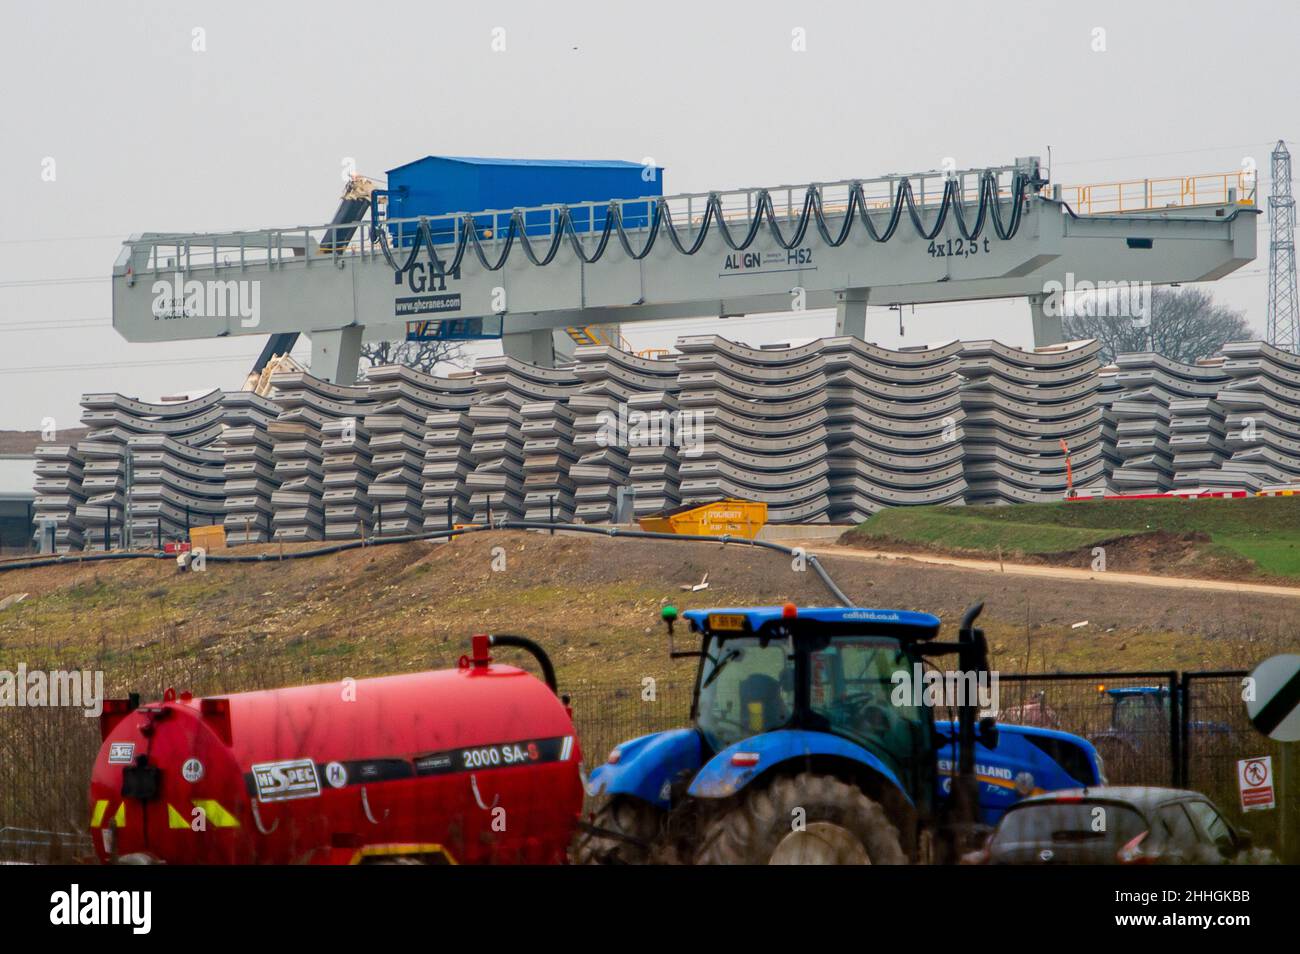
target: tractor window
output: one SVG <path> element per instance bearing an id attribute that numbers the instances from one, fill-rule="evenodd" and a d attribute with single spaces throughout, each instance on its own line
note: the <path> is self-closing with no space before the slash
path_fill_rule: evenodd
<path id="1" fill-rule="evenodd" d="M 1113 718 L 1113 724 L 1116 729 L 1122 731 L 1140 733 L 1155 731 L 1162 731 L 1167 727 L 1168 709 L 1167 698 L 1162 698 L 1150 693 L 1142 693 L 1116 697 Z"/>
<path id="2" fill-rule="evenodd" d="M 757 734 L 783 727 L 790 719 L 794 705 L 794 669 L 790 640 L 773 640 L 764 645 L 755 637 L 722 640 L 710 639 L 701 675 L 698 726 L 710 747 L 717 751 Z"/>
<path id="3" fill-rule="evenodd" d="M 825 648 L 810 655 L 810 704 L 812 711 L 828 718 L 831 731 L 850 738 L 882 754 L 889 755 L 904 763 L 909 762 L 926 721 L 924 707 L 911 704 L 896 705 L 892 697 L 895 689 L 894 674 L 899 671 L 912 672 L 912 662 L 892 639 L 875 637 L 837 637 Z"/>

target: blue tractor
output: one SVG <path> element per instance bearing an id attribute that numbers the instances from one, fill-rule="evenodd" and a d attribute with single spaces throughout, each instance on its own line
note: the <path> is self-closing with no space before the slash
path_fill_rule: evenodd
<path id="1" fill-rule="evenodd" d="M 1171 694 L 1168 685 L 1109 687 L 1100 684 L 1098 691 L 1106 696 L 1111 704 L 1107 728 L 1090 736 L 1090 740 L 1103 759 L 1111 784 L 1162 784 L 1170 775 L 1172 752 L 1171 739 L 1174 732 L 1182 731 L 1178 714 L 1171 712 Z M 1236 740 L 1231 726 L 1224 722 L 1190 720 L 1185 722 L 1186 733 L 1182 744 L 1193 746 L 1201 757 L 1230 753 Z"/>
<path id="2" fill-rule="evenodd" d="M 596 806 L 580 832 L 572 855 L 578 863 L 890 863 L 954 861 L 990 828 L 1010 805 L 1033 793 L 1103 783 L 1096 751 L 1083 738 L 1050 729 L 999 725 L 983 716 L 975 687 L 988 685 L 987 647 L 982 631 L 973 625 L 983 604 L 968 609 L 955 642 L 939 642 L 940 619 L 927 613 L 847 607 L 801 608 L 786 606 L 692 611 L 683 614 L 701 641 L 699 651 L 676 651 L 671 643 L 677 610 L 664 608 L 672 657 L 698 657 L 690 727 L 656 733 L 619 744 L 588 778 L 587 791 Z M 935 710 L 956 681 L 967 687 L 953 720 L 935 719 Z M 944 674 L 929 660 L 955 654 L 959 669 Z"/>

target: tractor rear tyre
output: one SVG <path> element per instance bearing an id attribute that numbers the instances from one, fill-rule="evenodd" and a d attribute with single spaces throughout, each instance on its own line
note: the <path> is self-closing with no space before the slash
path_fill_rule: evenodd
<path id="1" fill-rule="evenodd" d="M 734 807 L 717 817 L 707 830 L 695 860 L 697 864 L 903 864 L 907 862 L 898 830 L 880 805 L 866 796 L 861 790 L 834 777 L 807 773 L 774 778 L 769 785 L 747 791 Z"/>
<path id="2" fill-rule="evenodd" d="M 654 863 L 655 846 L 660 837 L 664 812 L 659 809 L 638 799 L 622 796 L 609 800 L 597 810 L 590 826 L 609 835 L 580 828 L 572 849 L 572 859 L 575 864 L 623 864 L 632 865 Z"/>

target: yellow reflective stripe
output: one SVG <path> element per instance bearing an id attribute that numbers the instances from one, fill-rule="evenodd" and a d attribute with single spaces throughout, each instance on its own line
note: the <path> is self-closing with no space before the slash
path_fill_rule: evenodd
<path id="1" fill-rule="evenodd" d="M 125 810 L 126 804 L 124 801 L 119 807 L 114 816 L 114 825 L 118 828 L 124 828 L 126 824 Z"/>
<path id="2" fill-rule="evenodd" d="M 209 799 L 192 799 L 193 804 L 204 811 L 208 823 L 217 828 L 240 828 L 240 821 L 215 800 Z"/>
<path id="3" fill-rule="evenodd" d="M 168 807 L 168 827 L 172 829 L 188 829 L 190 826 L 184 817 L 169 802 Z"/>
<path id="4" fill-rule="evenodd" d="M 94 807 L 90 823 L 91 827 L 99 827 L 102 823 L 108 804 L 107 800 L 97 800 Z"/>

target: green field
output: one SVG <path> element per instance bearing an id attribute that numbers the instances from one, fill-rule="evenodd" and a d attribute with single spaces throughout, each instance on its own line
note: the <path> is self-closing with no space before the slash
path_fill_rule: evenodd
<path id="1" fill-rule="evenodd" d="M 859 546 L 911 545 L 942 551 L 1013 559 L 1017 556 L 1044 558 L 1077 554 L 1109 541 L 1162 533 L 1178 535 L 1200 550 L 1206 563 L 1241 564 L 1248 572 L 1259 576 L 1300 577 L 1300 496 L 1231 499 L 1114 501 L 1100 500 L 994 507 L 905 507 L 882 510 L 848 534 L 843 542 Z"/>

